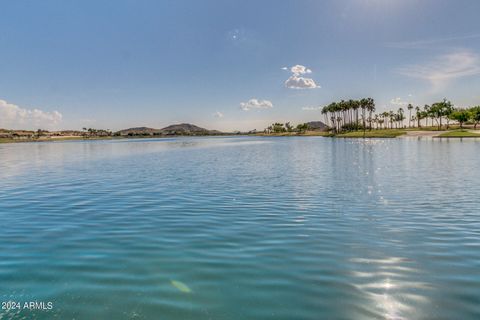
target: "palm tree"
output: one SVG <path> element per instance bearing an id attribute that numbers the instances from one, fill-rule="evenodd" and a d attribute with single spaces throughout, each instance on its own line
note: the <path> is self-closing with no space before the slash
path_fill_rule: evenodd
<path id="1" fill-rule="evenodd" d="M 386 124 L 385 126 L 385 121 L 388 117 L 389 119 L 389 112 L 386 111 L 381 114 L 381 115 L 383 119 L 384 126 L 383 126 L 385 130 Z"/>
<path id="2" fill-rule="evenodd" d="M 417 121 L 417 127 L 420 128 L 421 113 L 420 108 L 421 107 L 417 106 L 415 108 L 416 113 L 415 117 Z"/>
<path id="3" fill-rule="evenodd" d="M 362 124 L 365 131 L 366 123 L 366 118 L 365 113 L 367 106 L 367 99 L 361 99 L 359 104 L 360 110 L 361 108 L 361 112 Z"/>
<path id="4" fill-rule="evenodd" d="M 411 119 L 411 110 L 413 109 L 413 105 L 412 104 L 408 104 L 407 108 L 409 111 L 409 124 L 408 126 L 410 129 L 411 125 L 411 121 L 410 123 Z"/>
<path id="5" fill-rule="evenodd" d="M 403 128 L 404 115 L 404 111 L 403 108 L 399 108 L 398 111 L 398 113 L 397 118 L 401 129 L 402 128 Z"/>
<path id="6" fill-rule="evenodd" d="M 425 126 L 428 127 L 428 118 L 429 118 L 431 114 L 430 107 L 430 106 L 426 104 L 424 105 L 425 121 Z M 433 121 L 432 119 L 432 123 L 433 125 Z"/>
<path id="7" fill-rule="evenodd" d="M 372 128 L 372 124 L 371 126 L 372 118 L 372 114 L 375 110 L 375 104 L 374 99 L 370 98 L 367 98 L 366 101 L 366 108 L 369 113 L 369 118 L 368 116 L 370 131 Z"/>

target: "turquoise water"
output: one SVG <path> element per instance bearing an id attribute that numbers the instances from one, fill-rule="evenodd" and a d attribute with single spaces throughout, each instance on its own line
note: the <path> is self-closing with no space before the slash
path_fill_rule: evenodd
<path id="1" fill-rule="evenodd" d="M 0 296 L 2 301 L 36 301 L 53 303 L 52 310 L 0 310 L 2 319 L 480 319 L 480 140 L 391 139 L 363 140 L 308 137 L 267 138 L 217 137 L 143 140 L 0 144 Z"/>

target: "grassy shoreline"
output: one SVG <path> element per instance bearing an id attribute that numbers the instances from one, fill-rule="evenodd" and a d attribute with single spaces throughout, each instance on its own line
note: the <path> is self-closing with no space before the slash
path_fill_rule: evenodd
<path id="1" fill-rule="evenodd" d="M 415 130 L 415 128 L 409 129 L 378 129 L 363 131 L 355 131 L 337 134 L 335 134 L 325 131 L 308 131 L 304 133 L 293 132 L 273 133 L 265 134 L 267 133 L 245 134 L 239 136 L 279 137 L 311 137 L 316 136 L 321 137 L 344 138 L 351 138 L 355 139 L 362 138 L 397 138 L 401 136 L 408 136 L 409 132 L 416 132 L 432 133 L 431 137 L 436 138 L 480 138 L 480 133 L 476 133 L 466 129 L 454 129 L 442 133 L 435 130 Z M 107 140 L 143 139 L 182 137 L 198 137 L 200 136 L 190 136 L 180 135 L 178 136 L 116 136 L 94 137 L 84 138 L 86 137 L 62 137 L 48 138 L 28 139 L 0 138 L 0 144 L 5 143 L 47 142 L 78 141 Z M 238 136 L 240 135 L 224 135 L 227 136 Z M 201 137 L 205 137 L 210 135 L 202 135 Z M 220 135 L 211 135 L 215 137 Z"/>
<path id="2" fill-rule="evenodd" d="M 289 133 L 288 132 L 280 133 L 271 133 L 267 134 L 263 133 L 259 133 L 255 134 L 256 136 L 277 137 L 293 136 L 297 137 L 308 136 L 316 136 L 336 138 L 356 138 L 354 139 L 363 138 L 395 138 L 402 135 L 406 135 L 407 131 L 402 129 L 382 129 L 378 130 L 374 130 L 345 132 L 346 133 L 335 134 L 330 132 L 324 131 L 308 131 L 305 133 L 297 133 L 293 132 Z"/>
<path id="3" fill-rule="evenodd" d="M 478 133 L 472 132 L 468 130 L 462 129 L 458 130 L 454 130 L 444 133 L 441 134 L 435 137 L 436 138 L 480 138 L 480 134 Z"/>
<path id="4" fill-rule="evenodd" d="M 406 130 L 398 129 L 379 129 L 381 130 L 361 131 L 355 131 L 339 134 L 334 137 L 345 138 L 395 138 L 399 136 L 404 135 L 406 134 Z"/>

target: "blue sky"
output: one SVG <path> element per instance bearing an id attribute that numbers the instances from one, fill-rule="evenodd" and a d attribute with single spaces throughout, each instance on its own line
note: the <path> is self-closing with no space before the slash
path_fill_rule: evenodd
<path id="1" fill-rule="evenodd" d="M 480 105 L 480 2 L 475 0 L 370 0 L 290 1 L 244 0 L 192 1 L 172 0 L 90 1 L 45 0 L 41 1 L 0 1 L 0 127 L 18 128 L 77 129 L 84 127 L 107 128 L 115 130 L 135 126 L 162 127 L 172 123 L 187 122 L 218 130 L 239 130 L 262 129 L 269 123 L 276 121 L 296 123 L 322 119 L 318 107 L 335 100 L 372 96 L 376 101 L 378 110 L 397 109 L 407 102 L 422 105 L 446 97 L 459 106 Z"/>

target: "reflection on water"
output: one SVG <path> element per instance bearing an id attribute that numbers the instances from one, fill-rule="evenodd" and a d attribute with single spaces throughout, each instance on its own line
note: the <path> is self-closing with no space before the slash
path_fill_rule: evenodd
<path id="1" fill-rule="evenodd" d="M 373 309 L 385 319 L 402 319 L 423 318 L 422 314 L 422 310 L 428 310 L 429 306 L 428 291 L 432 289 L 429 284 L 416 279 L 422 277 L 418 275 L 419 271 L 412 266 L 413 262 L 408 260 L 397 257 L 392 257 L 388 258 L 376 259 L 356 258 L 350 259 L 353 266 L 358 266 L 359 271 L 353 271 L 354 285 L 370 302 Z"/>
<path id="2" fill-rule="evenodd" d="M 0 217 L 3 227 L 0 236 L 0 294 L 3 299 L 53 301 L 55 308 L 48 312 L 0 311 L 0 319 L 276 319 L 480 319 L 480 226 L 479 211 L 480 175 L 479 140 L 453 141 L 429 139 L 361 139 L 234 137 L 160 139 L 9 144 L 0 146 Z"/>

